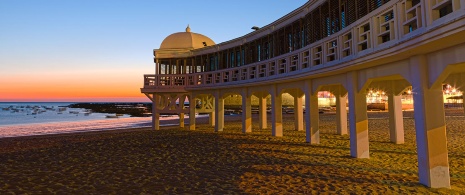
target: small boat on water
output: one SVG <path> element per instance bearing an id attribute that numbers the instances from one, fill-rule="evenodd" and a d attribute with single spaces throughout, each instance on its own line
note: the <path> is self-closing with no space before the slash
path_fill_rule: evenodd
<path id="1" fill-rule="evenodd" d="M 106 115 L 106 118 L 118 118 L 120 116 L 114 115 Z"/>
<path id="2" fill-rule="evenodd" d="M 123 116 L 125 114 L 116 114 L 116 116 Z"/>

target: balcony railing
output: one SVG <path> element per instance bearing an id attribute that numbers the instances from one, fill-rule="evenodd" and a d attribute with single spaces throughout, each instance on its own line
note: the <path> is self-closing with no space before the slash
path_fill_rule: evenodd
<path id="1" fill-rule="evenodd" d="M 176 75 L 144 75 L 144 88 L 169 87 L 183 87 L 187 85 L 187 75 L 178 74 Z"/>
<path id="2" fill-rule="evenodd" d="M 382 6 L 375 11 L 346 27 L 338 32 L 298 50 L 266 60 L 243 66 L 215 71 L 189 74 L 163 75 L 144 75 L 144 88 L 164 88 L 187 87 L 197 87 L 219 85 L 231 85 L 235 84 L 268 80 L 300 74 L 307 74 L 317 70 L 341 64 L 361 56 L 365 56 L 383 50 L 388 49 L 401 44 L 415 36 L 423 34 L 444 24 L 444 20 L 452 21 L 455 19 L 463 16 L 465 12 L 464 5 L 455 5 L 459 1 L 439 0 L 430 1 L 420 0 L 406 0 L 402 1 L 392 1 Z M 445 6 L 451 6 L 454 12 L 461 14 L 433 15 L 439 10 L 438 5 Z M 421 21 L 427 21 L 429 17 L 431 20 L 425 24 Z M 440 18 L 442 22 L 437 22 Z"/>

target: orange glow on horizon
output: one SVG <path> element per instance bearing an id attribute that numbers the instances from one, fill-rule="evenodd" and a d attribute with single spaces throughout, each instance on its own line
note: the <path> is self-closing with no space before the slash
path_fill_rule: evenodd
<path id="1" fill-rule="evenodd" d="M 142 74 L 138 72 L 136 73 L 118 74 L 109 72 L 96 71 L 94 72 L 86 73 L 84 77 L 74 73 L 39 75 L 30 74 L 14 75 L 4 77 L 0 77 L 0 102 L 23 101 L 68 101 L 73 102 L 88 101 L 125 101 L 146 102 L 150 100 L 144 95 L 139 92 L 142 85 Z"/>

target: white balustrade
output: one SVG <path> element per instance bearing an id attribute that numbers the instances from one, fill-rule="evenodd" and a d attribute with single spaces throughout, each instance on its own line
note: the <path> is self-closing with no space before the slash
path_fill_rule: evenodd
<path id="1" fill-rule="evenodd" d="M 322 60 L 322 55 L 323 51 L 322 48 L 323 46 L 321 45 L 319 45 L 312 48 L 312 66 L 314 67 L 322 64 L 323 63 Z"/>
<path id="2" fill-rule="evenodd" d="M 238 82 L 253 82 L 258 79 L 263 80 L 269 80 L 275 78 L 285 77 L 289 74 L 306 74 L 310 73 L 314 70 L 333 65 L 343 63 L 346 57 L 366 56 L 376 50 L 387 49 L 405 37 L 405 39 L 409 38 L 409 34 L 413 32 L 416 34 L 427 33 L 424 27 L 428 25 L 423 22 L 428 18 L 426 14 L 431 14 L 430 18 L 434 20 L 443 17 L 448 17 L 449 12 L 461 11 L 460 0 L 404 0 L 402 1 L 391 1 L 384 5 L 378 10 L 371 13 L 341 30 L 340 31 L 295 51 L 284 54 L 273 58 L 242 66 L 215 71 L 180 75 L 144 75 L 144 88 L 168 87 L 182 86 L 223 85 L 233 85 Z M 393 43 L 388 45 L 383 44 L 387 42 Z M 424 10 L 426 6 L 430 10 Z M 431 24 L 432 25 L 441 25 L 436 23 Z"/>

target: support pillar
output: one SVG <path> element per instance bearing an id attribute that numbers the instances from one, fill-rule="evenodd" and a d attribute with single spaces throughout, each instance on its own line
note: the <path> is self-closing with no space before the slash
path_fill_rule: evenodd
<path id="1" fill-rule="evenodd" d="M 311 144 L 319 144 L 320 142 L 319 127 L 319 120 L 318 99 L 318 93 L 316 92 L 314 93 L 312 89 L 312 85 L 311 81 L 306 81 L 305 86 L 304 92 L 305 94 L 305 104 L 306 112 L 305 116 L 306 126 L 306 142 L 310 143 Z"/>
<path id="2" fill-rule="evenodd" d="M 215 116 L 215 111 L 213 111 L 209 113 L 209 125 L 213 127 L 215 126 L 215 121 L 217 120 L 215 118 L 216 114 Z"/>
<path id="3" fill-rule="evenodd" d="M 179 63 L 179 58 L 177 61 L 175 58 L 175 62 L 176 66 L 175 64 L 176 69 L 175 74 L 181 74 L 181 70 L 182 71 L 180 66 Z"/>
<path id="4" fill-rule="evenodd" d="M 160 97 L 157 95 L 153 94 L 152 105 L 152 130 L 160 130 L 160 124 L 159 119 L 160 115 L 157 111 L 157 105 L 160 100 Z"/>
<path id="5" fill-rule="evenodd" d="M 224 125 L 224 98 L 220 96 L 220 94 L 217 90 L 215 97 L 215 132 L 223 131 Z"/>
<path id="6" fill-rule="evenodd" d="M 252 132 L 252 124 L 251 105 L 251 97 L 247 92 L 245 88 L 242 94 L 242 132 L 245 133 Z"/>
<path id="7" fill-rule="evenodd" d="M 302 99 L 303 99 L 301 95 L 295 95 L 294 98 L 294 114 L 295 122 L 294 120 L 295 126 L 295 130 L 299 131 L 303 131 L 303 107 Z"/>
<path id="8" fill-rule="evenodd" d="M 181 74 L 185 74 L 188 73 L 187 68 L 187 59 L 184 59 L 183 62 L 183 70 Z"/>
<path id="9" fill-rule="evenodd" d="M 195 112 L 196 104 L 195 97 L 194 99 L 191 95 L 191 99 L 189 99 L 190 103 L 189 101 L 189 130 L 195 130 L 196 122 L 196 117 Z"/>
<path id="10" fill-rule="evenodd" d="M 395 95 L 391 93 L 389 94 L 388 95 L 388 101 L 389 119 L 390 137 L 390 141 L 397 144 L 403 144 L 404 142 L 404 132 L 403 119 L 401 95 Z"/>
<path id="11" fill-rule="evenodd" d="M 157 67 L 160 65 L 158 63 L 158 59 L 155 59 L 155 74 L 159 74 L 158 69 L 161 69 Z"/>
<path id="12" fill-rule="evenodd" d="M 350 137 L 350 144 L 351 156 L 357 158 L 369 158 L 369 149 L 368 126 L 367 108 L 366 99 L 366 93 L 362 90 L 361 92 L 359 89 L 359 85 L 356 71 L 353 71 L 347 74 L 347 86 L 349 102 L 349 115 Z"/>
<path id="13" fill-rule="evenodd" d="M 179 126 L 180 128 L 184 128 L 185 126 L 185 121 L 184 123 L 185 116 L 184 118 L 185 114 L 183 113 L 179 113 Z"/>
<path id="14" fill-rule="evenodd" d="M 273 86 L 271 92 L 272 113 L 272 136 L 276 136 L 280 137 L 283 136 L 282 116 L 282 93 L 277 90 L 276 86 Z"/>
<path id="15" fill-rule="evenodd" d="M 335 94 L 336 98 L 336 104 L 337 130 L 337 134 L 340 135 L 344 135 L 348 134 L 347 123 L 347 93 L 346 93 L 342 95 L 340 94 Z"/>
<path id="16" fill-rule="evenodd" d="M 410 66 L 412 74 L 410 76 L 413 92 L 415 125 L 418 161 L 418 167 L 420 183 L 433 188 L 450 188 L 450 180 L 446 131 L 445 119 L 444 115 L 443 94 L 441 84 L 433 84 L 429 79 L 427 62 L 425 56 L 415 56 L 410 59 Z"/>
<path id="17" fill-rule="evenodd" d="M 259 128 L 262 129 L 266 129 L 267 127 L 267 116 L 266 97 L 260 96 L 259 98 L 258 96 L 259 102 Z"/>

